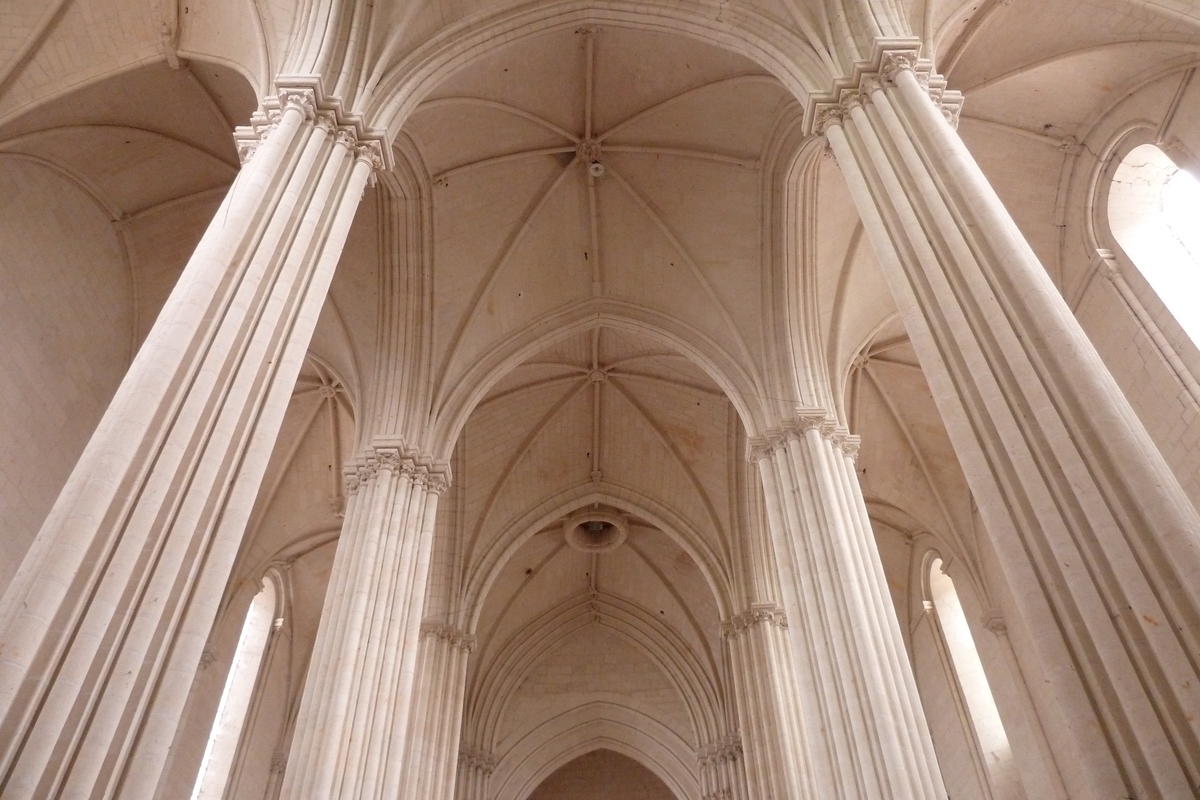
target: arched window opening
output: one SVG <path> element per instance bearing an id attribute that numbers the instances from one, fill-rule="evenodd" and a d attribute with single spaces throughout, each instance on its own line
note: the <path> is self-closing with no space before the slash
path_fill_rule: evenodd
<path id="1" fill-rule="evenodd" d="M 195 800 L 220 800 L 223 796 L 231 773 L 239 742 L 273 625 L 276 606 L 276 591 L 273 581 L 265 579 L 263 587 L 251 602 L 224 688 L 191 798 Z"/>
<path id="2" fill-rule="evenodd" d="M 1193 342 L 1200 343 L 1200 183 L 1187 171 L 1179 168 L 1160 148 L 1151 143 L 1132 148 L 1114 173 L 1108 203 L 1109 224 L 1116 240 Z"/>
<path id="3" fill-rule="evenodd" d="M 929 588 L 934 608 L 983 758 L 993 785 L 1007 781 L 1007 767 L 1011 761 L 1011 751 L 1008 738 L 952 579 L 944 573 L 942 559 L 936 558 L 930 563 Z"/>

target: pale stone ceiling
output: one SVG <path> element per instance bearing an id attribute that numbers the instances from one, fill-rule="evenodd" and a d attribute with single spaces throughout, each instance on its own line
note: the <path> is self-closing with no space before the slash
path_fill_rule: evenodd
<path id="1" fill-rule="evenodd" d="M 762 162 L 771 136 L 798 104 L 778 81 L 748 59 L 694 40 L 614 27 L 589 32 L 561 31 L 501 49 L 449 78 L 422 101 L 399 134 L 415 142 L 433 187 L 436 397 L 444 401 L 483 354 L 596 296 L 676 317 L 733 355 L 763 392 L 759 367 L 764 359 Z M 444 609 L 444 614 L 477 615 L 472 712 L 499 747 L 511 746 L 538 723 L 575 705 L 609 702 L 620 686 L 602 679 L 553 691 L 555 670 L 600 649 L 645 683 L 622 701 L 694 747 L 706 704 L 723 690 L 719 632 L 735 554 L 731 544 L 748 523 L 734 515 L 744 455 L 742 424 L 714 377 L 661 339 L 601 323 L 524 354 L 487 392 L 465 425 L 456 452 L 456 484 L 440 525 L 457 543 L 441 579 L 472 587 L 477 608 Z M 142 339 L 210 209 L 238 169 L 228 129 L 243 120 L 263 87 L 247 85 L 234 69 L 195 58 L 189 71 L 129 67 L 161 56 L 157 18 L 134 4 L 112 2 L 106 45 L 73 52 L 87 24 L 73 4 L 20 69 L 2 75 L 0 154 L 46 165 L 84 189 L 111 220 L 132 217 L 132 247 L 122 251 L 132 278 L 128 339 Z M 1049 164 L 1040 183 L 1004 179 L 1007 155 L 985 166 L 1017 202 L 1009 203 L 1048 268 L 1059 268 L 1062 224 L 1052 216 L 1060 156 L 1055 139 L 1079 138 L 1133 88 L 1195 55 L 1196 20 L 1159 16 L 1131 2 L 995 2 L 932 3 L 930 26 L 951 85 L 969 94 L 961 131 L 982 152 L 1012 135 Z M 905 508 L 917 526 L 957 541 L 969 563 L 975 553 L 973 504 L 924 378 L 904 337 L 833 163 L 820 166 L 819 307 L 828 360 L 851 430 L 864 435 L 859 474 L 873 512 Z M 374 327 L 375 205 L 370 193 L 358 219 L 305 373 L 276 452 L 239 573 L 247 576 L 279 552 L 324 546 L 337 530 L 336 466 L 351 454 L 352 407 L 361 408 Z M 230 2 L 197 7 L 181 46 L 229 57 L 257 82 L 278 61 L 292 11 L 288 5 Z M 561 542 L 565 511 L 595 502 L 630 515 L 631 539 L 614 553 L 588 557 Z M 628 642 L 639 623 L 678 643 L 675 667 L 698 671 L 686 682 Z M 481 685 L 522 644 L 540 636 L 540 659 L 527 658 L 510 686 Z M 465 3 L 410 22 L 414 42 L 483 6 Z M 6 26 L 15 39 L 37 28 L 38 8 Z M 172 213 L 191 202 L 201 209 L 193 218 L 155 222 L 155 209 Z M 754 5 L 783 25 L 793 14 L 781 3 Z M 598 140 L 603 175 L 589 175 L 590 140 Z M 72 89 L 116 70 L 126 70 L 71 95 Z"/>
<path id="2" fill-rule="evenodd" d="M 439 375 L 435 406 L 481 354 L 536 320 L 596 297 L 675 317 L 705 335 L 751 370 L 761 361 L 764 332 L 755 326 L 762 303 L 757 274 L 761 243 L 760 176 L 756 169 L 776 118 L 793 104 L 782 87 L 746 60 L 686 39 L 612 28 L 592 34 L 564 31 L 504 50 L 451 79 L 420 106 L 403 131 L 416 141 L 434 185 L 436 314 L 434 360 Z M 604 174 L 589 175 L 589 163 L 599 160 Z"/>

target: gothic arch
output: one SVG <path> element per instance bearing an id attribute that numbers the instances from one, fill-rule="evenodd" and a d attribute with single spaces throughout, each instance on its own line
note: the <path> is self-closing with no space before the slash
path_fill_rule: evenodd
<path id="1" fill-rule="evenodd" d="M 695 756 L 689 746 L 656 720 L 625 708 L 605 703 L 593 703 L 579 709 L 576 715 L 562 715 L 548 721 L 530 733 L 500 761 L 493 776 L 494 800 L 522 800 L 555 770 L 577 757 L 602 746 L 638 760 L 664 781 L 677 797 L 698 797 L 700 788 L 693 767 Z"/>
<path id="2" fill-rule="evenodd" d="M 611 327 L 651 336 L 688 357 L 710 376 L 735 407 L 749 437 L 758 435 L 769 426 L 763 414 L 761 400 L 765 394 L 761 377 L 704 334 L 665 314 L 621 301 L 593 299 L 577 303 L 565 309 L 547 314 L 493 347 L 476 361 L 434 410 L 435 420 L 431 449 L 440 459 L 447 459 L 471 413 L 490 388 L 509 371 L 549 344 L 597 327 Z"/>
<path id="3" fill-rule="evenodd" d="M 468 630 L 474 631 L 482 605 L 499 572 L 526 541 L 553 521 L 595 503 L 608 505 L 635 513 L 651 522 L 680 545 L 700 568 L 712 593 L 722 619 L 732 613 L 731 581 L 719 555 L 691 527 L 679 513 L 653 498 L 626 488 L 602 486 L 598 489 L 587 487 L 573 489 L 545 500 L 508 528 L 502 536 L 496 538 L 468 576 L 464 588 L 468 617 L 465 621 Z"/>
<path id="4" fill-rule="evenodd" d="M 621 1 L 599 8 L 582 0 L 563 0 L 534 8 L 519 8 L 470 16 L 429 38 L 422 46 L 385 72 L 377 87 L 369 87 L 364 96 L 365 116 L 378 126 L 396 131 L 419 102 L 440 83 L 475 59 L 495 49 L 530 37 L 586 25 L 608 25 L 658 31 L 687 36 L 746 56 L 777 77 L 803 103 L 810 93 L 824 90 L 832 78 L 811 44 L 749 9 L 739 9 L 737 27 L 724 24 L 695 9 L 666 4 L 650 6 Z"/>
<path id="5" fill-rule="evenodd" d="M 551 650 L 574 633 L 594 624 L 600 624 L 613 631 L 649 658 L 670 681 L 682 700 L 696 736 L 702 741 L 713 741 L 719 737 L 722 717 L 720 690 L 701 662 L 675 632 L 633 603 L 605 595 L 593 599 L 578 597 L 546 612 L 535 624 L 505 644 L 487 670 L 488 679 L 479 684 L 478 695 L 468 699 L 466 724 L 480 744 L 493 748 L 509 704 L 527 676 Z"/>

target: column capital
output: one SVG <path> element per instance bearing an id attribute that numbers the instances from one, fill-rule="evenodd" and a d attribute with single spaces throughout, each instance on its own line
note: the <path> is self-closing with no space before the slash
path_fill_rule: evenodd
<path id="1" fill-rule="evenodd" d="M 702 767 L 713 765 L 717 763 L 738 761 L 742 757 L 743 747 L 739 732 L 732 732 L 716 740 L 700 745 L 696 751 L 698 761 Z"/>
<path id="2" fill-rule="evenodd" d="M 402 475 L 424 487 L 428 491 L 442 496 L 451 484 L 452 476 L 450 465 L 416 449 L 408 447 L 400 440 L 378 440 L 366 448 L 355 462 L 344 467 L 343 472 L 346 477 L 346 491 L 348 496 L 357 492 L 365 485 L 376 478 L 385 469 L 394 475 Z"/>
<path id="3" fill-rule="evenodd" d="M 390 169 L 395 165 L 386 131 L 368 128 L 362 116 L 344 111 L 340 98 L 325 96 L 319 76 L 280 76 L 277 80 L 275 94 L 262 99 L 260 108 L 251 118 L 249 125 L 238 127 L 233 134 L 241 164 L 247 163 L 289 109 L 298 109 L 303 115 L 304 119 L 332 133 L 336 140 L 355 152 L 356 157 L 371 166 L 373 173 Z"/>
<path id="4" fill-rule="evenodd" d="M 498 758 L 490 752 L 479 747 L 465 746 L 459 750 L 459 759 L 460 763 L 488 775 L 492 773 L 499 762 Z"/>
<path id="5" fill-rule="evenodd" d="M 473 651 L 476 645 L 476 637 L 448 623 L 441 623 L 434 621 L 428 620 L 421 623 L 419 638 L 423 640 L 429 638 L 434 638 L 447 643 L 452 647 L 469 654 Z"/>
<path id="6" fill-rule="evenodd" d="M 871 94 L 894 84 L 902 72 L 910 71 L 951 125 L 957 127 L 963 101 L 961 92 L 947 90 L 945 78 L 935 72 L 933 61 L 921 57 L 921 42 L 914 38 L 881 38 L 876 40 L 872 58 L 855 64 L 849 75 L 834 79 L 828 92 L 811 95 L 805 117 L 805 131 L 822 137 L 830 127 L 842 124 L 851 109 L 869 102 Z"/>
<path id="7" fill-rule="evenodd" d="M 776 448 L 768 437 L 755 437 L 748 440 L 747 445 L 747 460 L 752 463 L 756 463 L 769 458 Z"/>
<path id="8" fill-rule="evenodd" d="M 773 603 L 754 603 L 748 609 L 721 623 L 722 636 L 727 639 L 737 638 L 745 631 L 757 625 L 773 625 L 783 630 L 788 629 L 788 621 L 785 611 L 779 606 Z"/>

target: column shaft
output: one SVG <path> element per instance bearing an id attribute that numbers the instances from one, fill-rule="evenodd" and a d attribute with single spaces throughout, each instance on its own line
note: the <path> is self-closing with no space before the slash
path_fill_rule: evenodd
<path id="1" fill-rule="evenodd" d="M 735 751 L 728 747 L 708 759 L 714 781 L 720 777 L 722 769 L 735 769 L 738 774 L 729 774 L 731 796 L 738 797 L 739 792 L 757 800 L 815 797 L 806 755 L 807 751 L 800 711 L 800 697 L 789 639 L 788 618 L 780 602 L 784 577 L 780 575 L 771 539 L 772 520 L 777 520 L 777 509 L 763 506 L 756 480 L 743 495 L 747 504 L 746 525 L 735 543 L 745 606 L 722 624 L 722 633 L 729 649 L 730 673 L 741 743 Z"/>
<path id="2" fill-rule="evenodd" d="M 0 606 L 0 793 L 7 797 L 152 797 L 305 352 L 363 189 L 379 156 L 371 157 L 331 115 L 317 115 L 312 94 L 285 92 L 272 125 L 260 127 L 262 139 L 223 202 L 44 524 Z"/>
<path id="3" fill-rule="evenodd" d="M 770 604 L 761 604 L 745 612 L 725 630 L 732 656 L 733 680 L 739 714 L 742 744 L 738 754 L 743 778 L 733 774 L 726 778 L 735 784 L 731 789 L 734 798 L 739 790 L 758 800 L 778 800 L 815 797 L 804 773 L 803 734 L 796 708 L 798 699 L 794 687 L 794 669 L 788 642 L 787 621 L 782 609 Z M 729 758 L 719 761 L 723 766 Z"/>
<path id="4" fill-rule="evenodd" d="M 846 798 L 945 798 L 944 788 L 876 548 L 849 455 L 857 442 L 835 428 L 822 411 L 804 413 L 774 436 L 755 445 L 782 576 L 793 581 L 792 591 L 784 591 L 789 621 L 798 634 L 792 638 L 812 796 Z"/>
<path id="5" fill-rule="evenodd" d="M 402 789 L 401 797 L 411 800 L 453 800 L 459 752 L 467 663 L 474 640 L 450 626 L 427 623 L 422 626 L 420 666 L 412 715 L 412 727 L 406 759 L 409 778 Z"/>
<path id="6" fill-rule="evenodd" d="M 421 612 L 425 593 L 437 500 L 446 485 L 443 475 L 396 447 L 376 447 L 363 461 L 357 475 L 358 486 L 349 503 L 302 700 L 281 796 L 287 798 L 329 798 L 396 797 L 411 779 L 404 771 L 404 756 L 410 733 L 410 710 L 417 664 Z"/>
<path id="7" fill-rule="evenodd" d="M 1024 631 L 1033 651 L 1018 654 L 1047 684 L 1032 690 L 1071 796 L 1168 798 L 1189 795 L 1200 787 L 1200 517 L 1005 209 L 924 85 L 929 72 L 912 52 L 884 52 L 880 70 L 817 111 L 915 346 L 1004 570 Z"/>

